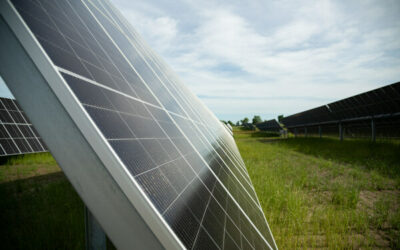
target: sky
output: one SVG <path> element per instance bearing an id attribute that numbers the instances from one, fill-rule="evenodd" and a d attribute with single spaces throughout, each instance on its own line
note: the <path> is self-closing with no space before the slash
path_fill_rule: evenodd
<path id="1" fill-rule="evenodd" d="M 137 1 L 127 0 L 111 0 L 150 45 L 172 68 L 189 87 L 220 119 L 236 121 L 246 116 L 250 118 L 258 114 L 264 119 L 272 119 L 281 114 L 285 116 L 386 85 L 400 80 L 400 1 L 396 0 L 331 1 L 321 0 L 310 1 L 260 0 L 245 1 L 241 0 L 218 1 L 156 0 Z M 0 95 L 7 93 L 0 82 Z"/>

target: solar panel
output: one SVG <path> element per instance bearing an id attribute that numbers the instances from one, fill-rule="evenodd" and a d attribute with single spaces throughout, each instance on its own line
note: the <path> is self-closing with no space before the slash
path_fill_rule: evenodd
<path id="1" fill-rule="evenodd" d="M 223 122 L 221 122 L 221 123 L 229 133 L 229 134 L 233 135 L 233 129 L 230 124 L 226 124 Z"/>
<path id="2" fill-rule="evenodd" d="M 270 120 L 259 123 L 256 124 L 256 127 L 262 131 L 266 131 L 277 132 L 281 131 L 282 129 L 281 125 L 274 119 Z"/>
<path id="3" fill-rule="evenodd" d="M 350 135 L 371 135 L 371 120 L 374 120 L 375 125 L 379 135 L 390 137 L 398 137 L 400 134 L 399 128 L 400 106 L 400 81 L 380 88 L 363 93 L 318 107 L 282 118 L 282 122 L 285 126 L 293 131 L 296 128 L 300 128 L 309 127 L 308 130 L 316 132 L 318 126 L 323 126 L 325 132 L 333 131 L 337 134 L 337 127 L 333 126 L 340 123 L 346 127 L 346 132 Z"/>
<path id="4" fill-rule="evenodd" d="M 0 156 L 6 156 L 23 154 L 43 152 L 47 151 L 47 148 L 26 116 L 23 111 L 15 100 L 7 98 L 0 98 Z"/>
<path id="5" fill-rule="evenodd" d="M 2 15 L 7 24 L 2 26 L 3 37 L 10 40 L 1 53 L 15 52 L 9 63 L 3 65 L 2 75 L 33 122 L 73 185 L 113 242 L 118 248 L 133 248 L 128 243 L 144 245 L 155 244 L 157 239 L 162 247 L 233 249 L 277 249 L 274 240 L 241 156 L 232 137 L 219 121 L 191 91 L 184 85 L 161 58 L 153 52 L 124 18 L 108 1 L 99 0 L 79 1 L 14 0 L 2 3 Z M 23 74 L 14 72 L 13 63 L 28 64 L 18 70 L 28 72 L 37 79 L 32 86 L 25 83 Z M 51 128 L 39 118 L 45 117 L 46 111 L 53 114 L 47 118 L 59 125 Z M 83 169 L 70 164 L 81 164 L 76 158 L 86 162 Z M 39 101 L 28 97 L 28 91 L 37 98 L 44 97 Z M 101 170 L 101 175 L 88 169 Z M 126 211 L 125 222 L 123 216 L 120 210 Z M 131 217 L 135 224 L 127 223 Z M 18 42 L 12 42 L 15 35 Z M 20 42 L 24 50 L 18 48 Z M 122 201 L 115 202 L 116 197 Z"/>
<path id="6" fill-rule="evenodd" d="M 255 126 L 251 123 L 245 123 L 241 125 L 243 126 L 243 127 L 250 130 L 255 130 Z"/>

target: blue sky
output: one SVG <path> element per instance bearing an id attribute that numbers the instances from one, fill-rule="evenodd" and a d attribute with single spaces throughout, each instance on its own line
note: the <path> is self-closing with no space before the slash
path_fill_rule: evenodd
<path id="1" fill-rule="evenodd" d="M 279 114 L 287 115 L 395 82 L 400 80 L 400 0 L 334 1 L 317 0 L 313 1 L 258 0 L 246 1 L 232 0 L 226 1 L 148 0 L 144 1 L 114 0 L 116 5 L 156 52 L 160 54 L 182 79 L 205 103 L 221 119 L 237 121 L 245 116 L 252 117 L 255 113 L 265 119 L 275 118 Z M 4 92 L 0 87 L 0 94 Z"/>

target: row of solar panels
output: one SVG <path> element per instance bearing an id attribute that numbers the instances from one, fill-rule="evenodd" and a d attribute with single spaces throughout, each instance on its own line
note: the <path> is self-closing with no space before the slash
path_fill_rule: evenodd
<path id="1" fill-rule="evenodd" d="M 36 131 L 18 104 L 15 100 L 6 98 L 0 98 L 0 156 L 4 156 L 42 152 L 48 151 L 44 143 L 38 135 Z"/>
<path id="2" fill-rule="evenodd" d="M 275 243 L 246 168 L 235 143 L 229 132 L 195 95 L 184 85 L 160 57 L 154 53 L 112 4 L 105 0 L 65 0 L 61 1 L 45 0 L 0 0 L 0 34 L 2 41 L 0 48 L 0 73 L 70 181 L 116 247 L 120 249 L 159 249 L 163 248 L 212 249 L 276 249 Z"/>
<path id="3" fill-rule="evenodd" d="M 294 131 L 302 133 L 312 133 L 317 131 L 319 127 L 323 127 L 324 132 L 338 133 L 338 124 L 347 129 L 345 131 L 349 136 L 364 135 L 371 135 L 371 121 L 373 120 L 372 124 L 377 130 L 378 135 L 390 137 L 396 137 L 400 136 L 400 81 L 383 87 L 328 104 L 283 118 L 282 122 L 290 131 Z"/>
<path id="4" fill-rule="evenodd" d="M 266 121 L 259 123 L 258 122 L 255 126 L 260 130 L 263 131 L 276 132 L 280 132 L 282 129 L 281 125 L 274 119 Z"/>

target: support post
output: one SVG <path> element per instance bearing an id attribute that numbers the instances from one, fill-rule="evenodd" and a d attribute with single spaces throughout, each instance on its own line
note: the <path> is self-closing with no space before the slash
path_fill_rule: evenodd
<path id="1" fill-rule="evenodd" d="M 322 127 L 320 126 L 318 126 L 319 136 L 319 138 L 322 138 Z"/>
<path id="2" fill-rule="evenodd" d="M 340 141 L 343 141 L 343 128 L 342 123 L 339 123 L 339 135 Z"/>
<path id="3" fill-rule="evenodd" d="M 308 133 L 307 135 L 307 127 L 304 128 L 305 133 L 305 137 L 307 137 Z"/>
<path id="4" fill-rule="evenodd" d="M 86 206 L 84 207 L 85 219 L 85 230 L 86 250 L 105 250 L 107 249 L 106 240 L 106 236 L 103 230 L 95 218 Z"/>
<path id="5" fill-rule="evenodd" d="M 371 133 L 372 131 L 371 138 L 372 142 L 375 142 L 376 140 L 376 130 L 375 123 L 374 119 L 371 119 Z"/>

